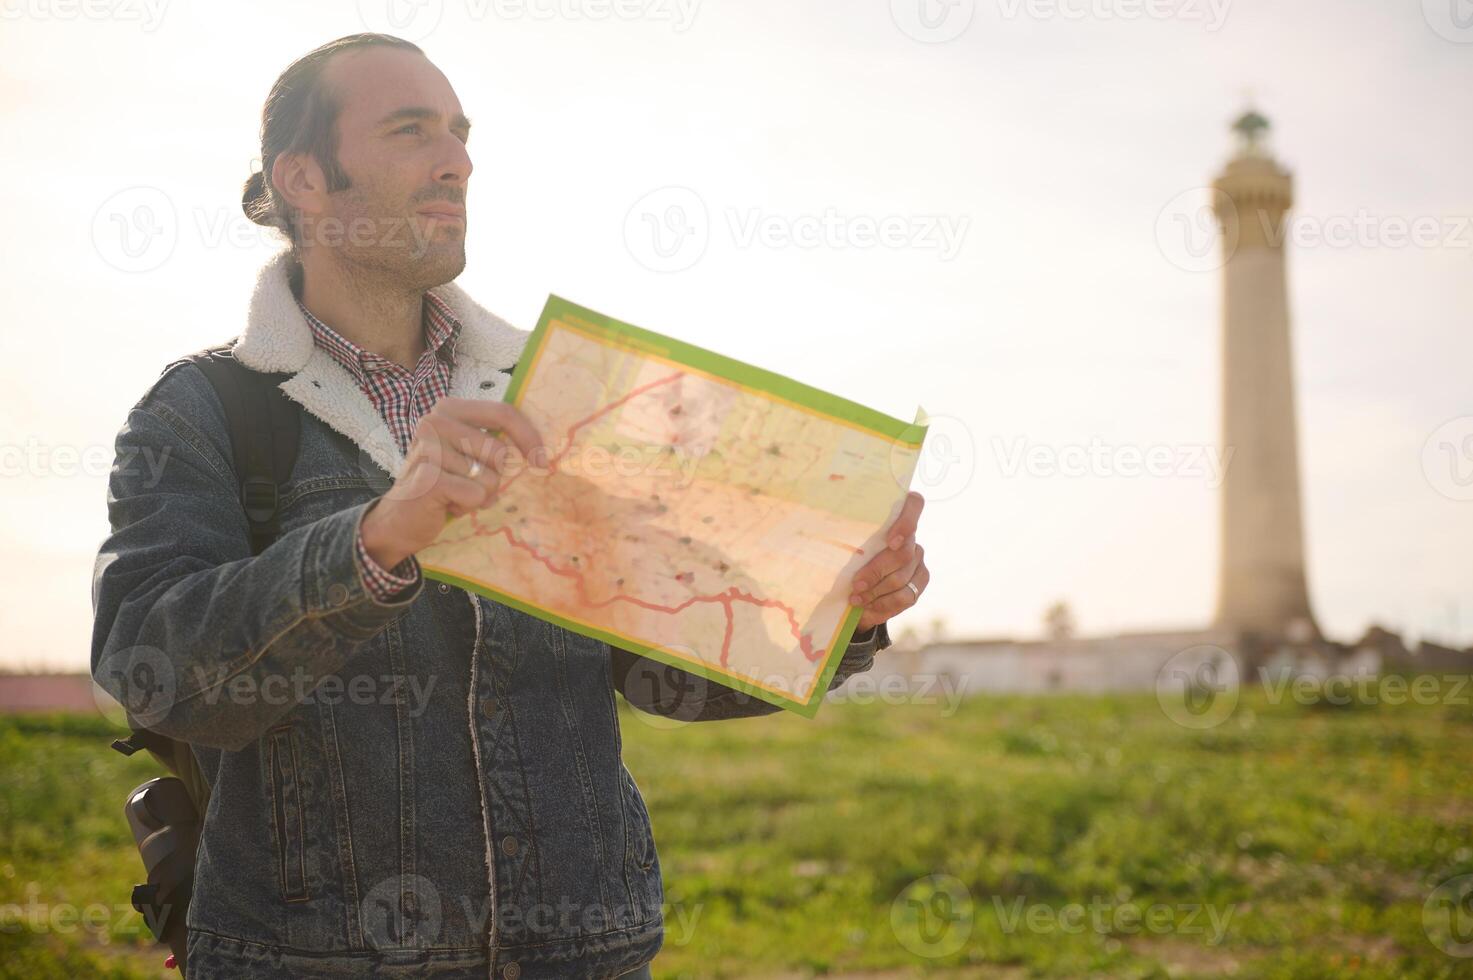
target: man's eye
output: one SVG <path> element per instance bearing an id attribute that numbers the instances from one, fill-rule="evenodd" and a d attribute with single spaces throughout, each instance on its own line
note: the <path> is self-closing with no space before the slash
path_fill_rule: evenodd
<path id="1" fill-rule="evenodd" d="M 419 130 L 420 127 L 418 123 L 412 123 L 404 126 L 395 131 L 397 133 L 402 133 L 411 130 Z"/>

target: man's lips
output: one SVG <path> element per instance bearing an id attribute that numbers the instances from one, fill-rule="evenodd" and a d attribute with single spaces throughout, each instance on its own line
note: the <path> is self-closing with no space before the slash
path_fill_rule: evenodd
<path id="1" fill-rule="evenodd" d="M 453 218 L 465 222 L 465 209 L 449 205 L 441 205 L 419 210 L 417 213 L 428 217 L 443 218 Z"/>

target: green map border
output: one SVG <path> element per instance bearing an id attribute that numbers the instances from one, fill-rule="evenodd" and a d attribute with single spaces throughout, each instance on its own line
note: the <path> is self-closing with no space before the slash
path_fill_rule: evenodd
<path id="1" fill-rule="evenodd" d="M 518 406 L 531 367 L 547 338 L 552 321 L 568 317 L 624 347 L 665 358 L 866 429 L 917 450 L 922 445 L 927 427 L 916 422 L 905 422 L 849 400 L 693 345 L 634 326 L 550 294 L 535 328 L 522 349 L 503 401 Z M 569 630 L 686 671 L 809 718 L 815 717 L 864 610 L 851 605 L 836 634 L 836 641 L 829 651 L 806 702 L 761 688 L 747 680 L 656 646 L 560 615 L 487 585 L 424 562 L 420 563 L 425 577 L 464 588 Z"/>
<path id="2" fill-rule="evenodd" d="M 638 351 L 663 357 L 843 421 L 857 425 L 879 435 L 918 449 L 922 445 L 926 427 L 915 422 L 906 422 L 847 399 L 700 347 L 633 326 L 551 294 L 519 360 L 503 400 L 516 405 L 526 376 L 524 369 L 543 342 L 552 321 L 570 315 L 581 322 L 580 326 L 597 328 L 592 332 L 602 332 L 606 338 Z"/>

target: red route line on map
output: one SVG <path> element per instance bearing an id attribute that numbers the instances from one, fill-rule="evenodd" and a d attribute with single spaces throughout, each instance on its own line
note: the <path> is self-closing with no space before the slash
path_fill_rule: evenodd
<path id="1" fill-rule="evenodd" d="M 573 423 L 567 430 L 567 443 L 562 449 L 548 460 L 548 470 L 554 468 L 556 463 L 570 452 L 574 443 L 573 435 L 578 429 L 591 423 L 597 418 L 612 411 L 628 401 L 653 389 L 677 381 L 686 375 L 683 371 L 671 375 L 634 388 L 624 396 L 602 407 L 584 418 Z M 525 471 L 520 471 L 502 484 L 501 489 L 510 486 Z"/>
<path id="2" fill-rule="evenodd" d="M 505 525 L 491 530 L 486 536 L 503 535 L 511 546 L 524 550 L 555 575 L 573 579 L 583 605 L 595 608 L 609 605 L 617 601 L 625 601 L 653 612 L 674 615 L 697 603 L 716 602 L 723 606 L 727 622 L 720 661 L 723 666 L 728 666 L 729 649 L 733 628 L 733 601 L 743 601 L 759 607 L 777 608 L 784 613 L 806 659 L 815 663 L 826 651 L 814 649 L 811 638 L 801 632 L 793 610 L 776 599 L 760 599 L 734 586 L 713 595 L 693 596 L 674 606 L 666 606 L 622 593 L 617 593 L 604 600 L 595 601 L 587 596 L 584 574 L 572 569 L 560 568 L 530 545 L 516 538 Z"/>
<path id="3" fill-rule="evenodd" d="M 698 602 L 718 602 L 725 611 L 726 625 L 720 660 L 721 666 L 728 666 L 729 650 L 734 624 L 733 601 L 740 600 L 761 607 L 779 608 L 785 614 L 802 653 L 809 662 L 817 662 L 826 651 L 814 649 L 811 638 L 802 632 L 793 609 L 774 599 L 760 599 L 733 586 L 723 592 L 712 595 L 694 596 L 673 607 L 664 606 L 621 593 L 599 602 L 591 601 L 586 592 L 586 580 L 581 572 L 570 569 L 560 569 L 530 545 L 517 539 L 508 527 L 504 526 L 489 530 L 492 535 L 499 533 L 505 536 L 509 544 L 526 551 L 556 575 L 574 579 L 581 600 L 586 606 L 599 607 L 623 600 L 652 611 L 673 615 Z M 549 469 L 572 448 L 575 431 L 639 395 L 684 377 L 684 372 L 677 373 L 641 386 L 569 426 L 567 444 L 558 454 L 549 460 Z M 477 537 L 483 537 L 477 514 L 471 514 L 471 523 Z M 503 490 L 520 476 L 520 471 L 502 485 Z"/>

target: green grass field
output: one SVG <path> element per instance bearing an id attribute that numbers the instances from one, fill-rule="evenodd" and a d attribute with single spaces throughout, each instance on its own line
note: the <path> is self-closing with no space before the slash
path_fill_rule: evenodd
<path id="1" fill-rule="evenodd" d="M 1433 894 L 1442 882 L 1473 873 L 1473 710 L 1464 704 L 1338 709 L 1245 701 L 1224 725 L 1201 732 L 1177 727 L 1146 697 L 973 698 L 950 718 L 937 706 L 827 705 L 815 722 L 787 716 L 665 730 L 625 713 L 626 759 L 650 803 L 670 901 L 665 949 L 656 963 L 656 976 L 1351 977 L 1473 977 L 1473 913 Z M 124 792 L 156 771 L 143 756 L 127 760 L 106 748 L 114 733 L 100 717 L 0 717 L 0 977 L 157 977 L 162 957 L 126 900 L 138 863 L 119 810 Z"/>

